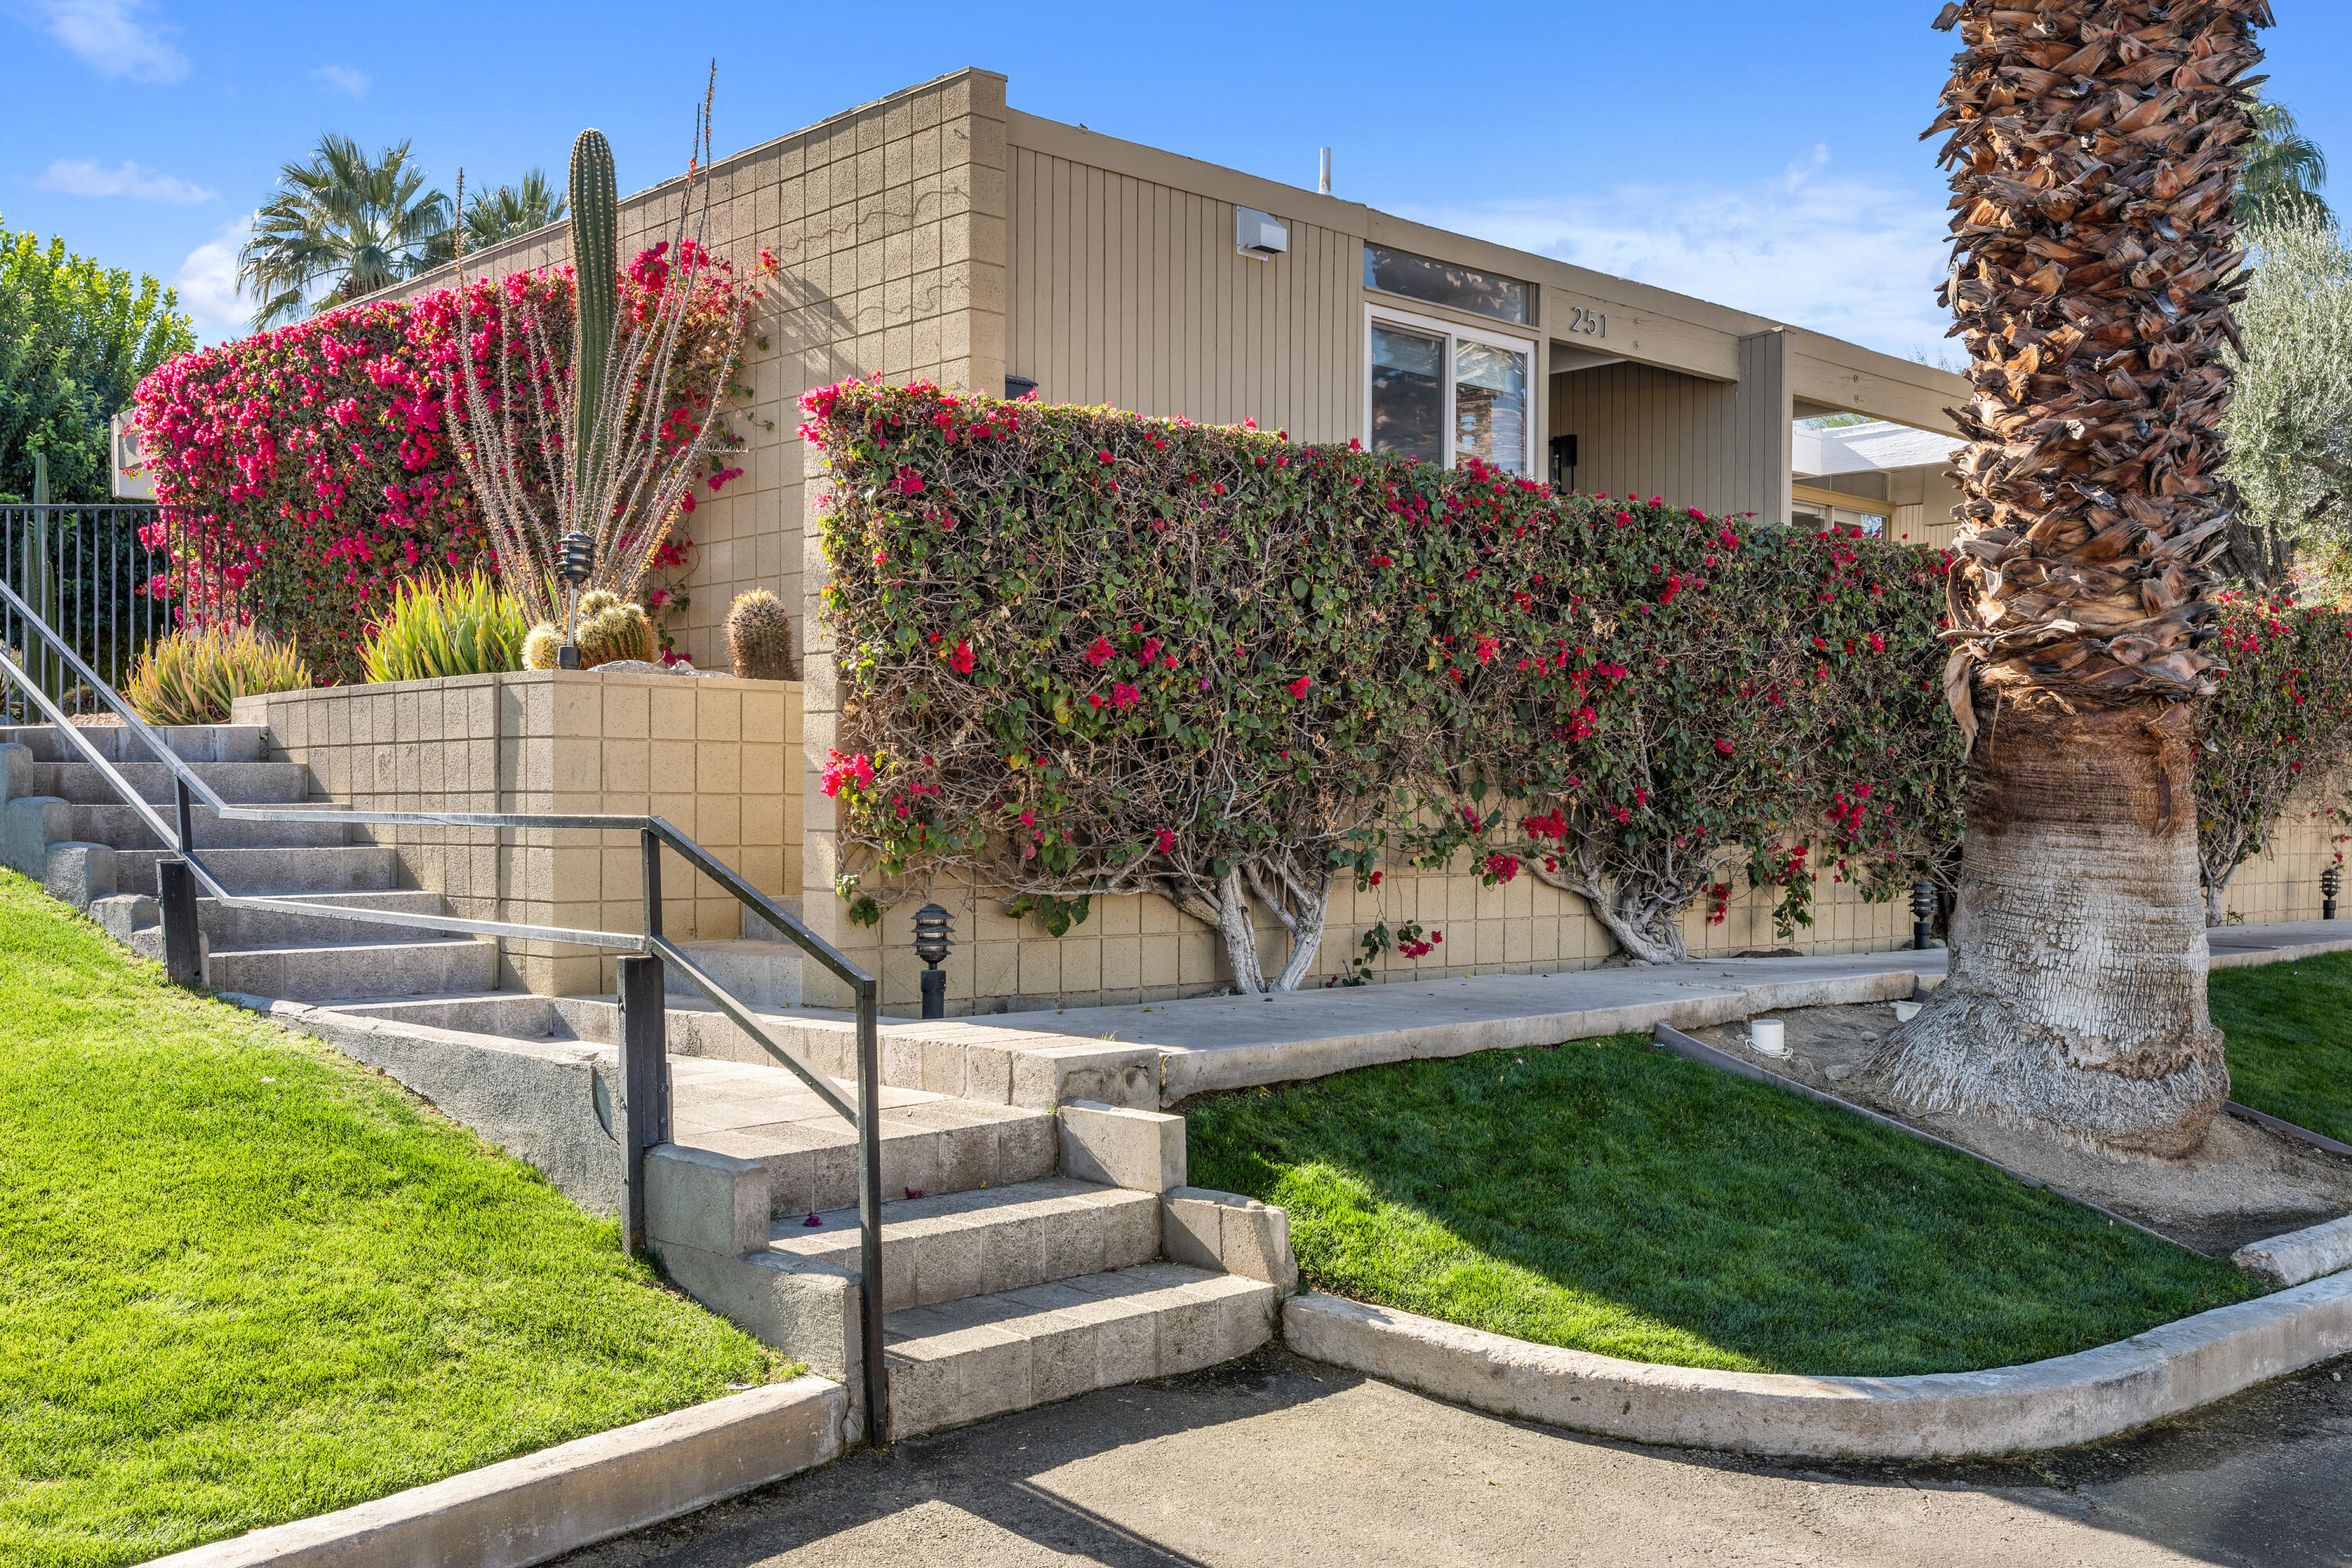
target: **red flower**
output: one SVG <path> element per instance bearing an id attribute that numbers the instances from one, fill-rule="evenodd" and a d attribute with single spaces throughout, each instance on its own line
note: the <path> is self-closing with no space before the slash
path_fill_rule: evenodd
<path id="1" fill-rule="evenodd" d="M 1736 749 L 1733 742 L 1727 739 L 1717 739 L 1714 743 L 1716 751 L 1720 754 L 1727 757 L 1734 754 Z"/>
<path id="2" fill-rule="evenodd" d="M 1312 683 L 1311 677 L 1302 676 L 1288 685 L 1289 694 L 1296 700 L 1304 700 Z"/>
<path id="3" fill-rule="evenodd" d="M 1489 856 L 1485 863 L 1486 872 L 1503 883 L 1507 883 L 1515 879 L 1520 868 L 1520 863 L 1516 857 L 1498 852 Z"/>
<path id="4" fill-rule="evenodd" d="M 894 488 L 902 494 L 911 495 L 920 493 L 926 487 L 922 479 L 910 468 L 902 466 L 898 469 Z"/>
<path id="5" fill-rule="evenodd" d="M 969 675 L 973 672 L 976 663 L 976 658 L 967 641 L 960 639 L 950 658 L 950 666 L 957 673 Z"/>
<path id="6" fill-rule="evenodd" d="M 1106 663 L 1114 656 L 1114 649 L 1106 637 L 1097 637 L 1084 657 L 1088 664 L 1098 667 Z"/>
<path id="7" fill-rule="evenodd" d="M 1175 837 L 1171 831 L 1162 828 L 1156 831 L 1159 852 L 1164 855 L 1172 855 L 1175 846 Z"/>

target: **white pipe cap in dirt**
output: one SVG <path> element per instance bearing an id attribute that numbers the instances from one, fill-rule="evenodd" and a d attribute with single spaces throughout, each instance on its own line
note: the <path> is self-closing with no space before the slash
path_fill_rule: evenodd
<path id="1" fill-rule="evenodd" d="M 1769 1057 L 1782 1058 L 1790 1055 L 1785 1040 L 1784 1021 L 1774 1019 L 1755 1019 L 1751 1021 L 1750 1046 L 1756 1052 Z"/>

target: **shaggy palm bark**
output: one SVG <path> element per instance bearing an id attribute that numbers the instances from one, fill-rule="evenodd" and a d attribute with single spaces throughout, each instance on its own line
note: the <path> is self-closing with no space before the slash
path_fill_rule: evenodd
<path id="1" fill-rule="evenodd" d="M 1968 831 L 1950 979 L 1914 1020 L 1888 1036 L 1856 1087 L 1913 1113 L 1976 1113 L 2126 1152 L 2179 1155 L 2196 1149 L 2228 1095 L 2221 1037 L 2210 1022 L 2190 762 L 2195 700 L 2212 691 L 2210 562 L 2228 543 L 2218 472 L 2241 263 L 2232 213 L 2242 143 L 2254 131 L 2241 78 L 2260 58 L 2252 29 L 2271 23 L 2267 0 L 2049 0 L 2034 9 L 1969 0 L 1938 17 L 1963 39 L 1937 124 L 1953 174 L 1956 261 L 1945 292 L 1970 353 L 1978 397 L 1961 411 L 1962 563 L 1948 579 L 1953 655 L 1945 688 L 1971 747 Z"/>

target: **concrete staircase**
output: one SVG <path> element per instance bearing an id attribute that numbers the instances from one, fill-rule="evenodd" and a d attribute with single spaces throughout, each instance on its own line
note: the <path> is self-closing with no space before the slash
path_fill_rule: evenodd
<path id="1" fill-rule="evenodd" d="M 319 907 L 318 916 L 231 909 L 206 896 L 197 900 L 206 984 L 213 989 L 310 1001 L 483 991 L 497 984 L 496 949 L 487 941 L 415 932 L 334 916 L 337 908 L 370 908 L 430 915 L 447 911 L 438 893 L 401 889 L 402 867 L 394 848 L 354 842 L 342 824 L 223 821 L 202 806 L 193 819 L 196 849 L 233 893 L 291 899 Z M 87 910 L 118 938 L 149 958 L 163 954 L 154 866 L 171 851 L 63 737 L 47 727 L 0 729 L 0 774 L 6 798 L 0 809 L 0 859 L 43 879 L 50 891 Z M 299 763 L 268 761 L 268 731 L 257 725 L 163 728 L 165 742 L 230 805 L 294 805 L 309 799 L 309 771 Z M 171 812 L 173 775 L 125 726 L 103 726 L 80 731 L 146 800 Z"/>
<path id="2" fill-rule="evenodd" d="M 887 1041 L 881 1105 L 883 1279 L 892 1436 L 912 1436 L 1125 1382 L 1199 1370 L 1266 1343 L 1295 1277 L 1282 1211 L 1187 1187 L 1181 1118 L 1078 1099 L 1089 1090 L 1157 1100 L 1131 1048 L 1079 1051 L 1042 1079 L 982 1046 L 897 1040 Z M 339 825 L 219 822 L 204 811 L 194 826 L 197 850 L 234 892 L 296 900 L 317 913 L 243 910 L 199 900 L 207 985 L 271 1000 L 271 1014 L 383 1071 L 541 1171 L 586 1208 L 610 1213 L 619 1202 L 617 1009 L 613 999 L 499 993 L 494 943 L 370 925 L 336 913 L 356 908 L 446 913 L 438 893 L 404 888 L 395 850 L 352 842 Z M 670 1026 L 671 1137 L 647 1162 L 648 1239 L 671 1279 L 705 1303 L 863 1397 L 856 1130 L 673 974 Z M 0 851 L 148 957 L 163 954 L 153 867 L 167 852 L 100 775 L 47 728 L 0 731 Z M 747 940 L 688 943 L 701 965 L 854 1100 L 853 1037 L 835 1024 L 799 1012 L 801 955 L 752 920 Z M 298 804 L 310 797 L 306 769 L 268 760 L 268 734 L 257 726 L 165 731 L 171 747 L 230 804 Z M 149 802 L 171 801 L 172 776 L 121 727 L 84 731 Z"/>

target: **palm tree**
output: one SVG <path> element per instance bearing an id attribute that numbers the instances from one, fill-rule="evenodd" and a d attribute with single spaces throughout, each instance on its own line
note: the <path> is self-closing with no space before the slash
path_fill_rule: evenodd
<path id="1" fill-rule="evenodd" d="M 1856 1084 L 1903 1112 L 1986 1117 L 2129 1154 L 2181 1155 L 2197 1149 L 2229 1093 L 2220 1035 L 2209 1020 L 2192 765 L 2198 699 L 2214 690 L 2212 558 L 2228 542 L 2218 474 L 2243 253 L 2234 214 L 2243 142 L 2255 130 L 2240 78 L 2261 59 L 2252 28 L 2272 23 L 2267 0 L 2173 0 L 2167 7 L 2092 0 L 1956 0 L 1937 21 L 1963 37 L 1937 122 L 1955 194 L 1956 258 L 1945 296 L 1961 323 L 1978 395 L 1961 411 L 1959 563 L 1946 581 L 1954 653 L 1944 683 L 1970 748 L 1968 819 L 1950 977 L 1919 1015 L 1887 1036 Z"/>
<path id="2" fill-rule="evenodd" d="M 254 235 L 240 253 L 239 289 L 259 301 L 253 321 L 257 331 L 370 293 L 412 275 L 428 262 L 433 244 L 449 226 L 449 199 L 437 189 L 425 189 L 425 174 L 412 161 L 408 141 L 382 150 L 373 162 L 353 139 L 331 133 L 322 136 L 309 163 L 282 165 L 277 195 L 257 215 Z"/>
<path id="3" fill-rule="evenodd" d="M 2319 193 L 2326 179 L 2326 157 L 2317 145 L 2301 132 L 2292 112 L 2273 101 L 2256 101 L 2252 109 L 2257 132 L 2244 161 L 2235 214 L 2242 222 L 2284 217 L 2302 212 L 2326 213 L 2326 204 Z"/>
<path id="4" fill-rule="evenodd" d="M 462 225 L 467 252 L 476 252 L 562 221 L 569 208 L 565 197 L 552 189 L 542 169 L 527 170 L 519 184 L 508 184 L 478 193 L 466 201 Z M 430 260 L 435 266 L 455 258 L 456 230 L 438 236 L 430 249 Z"/>

